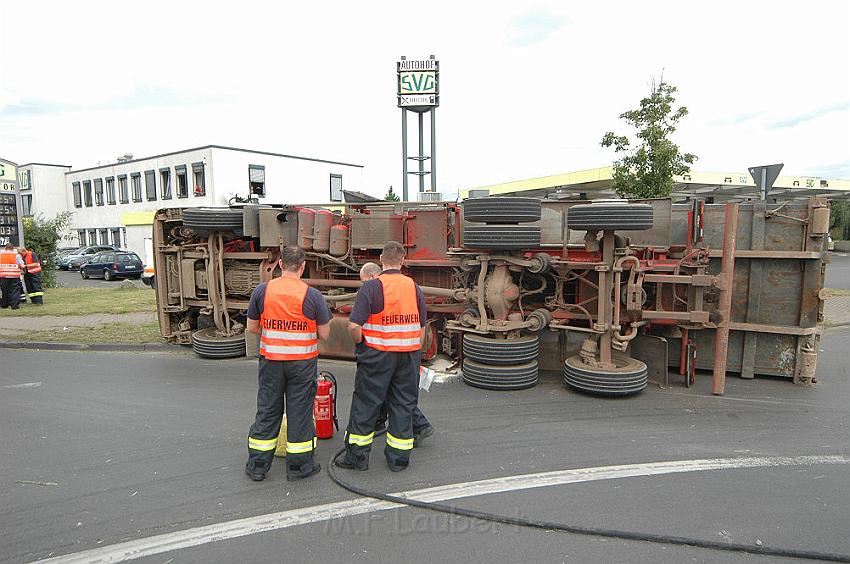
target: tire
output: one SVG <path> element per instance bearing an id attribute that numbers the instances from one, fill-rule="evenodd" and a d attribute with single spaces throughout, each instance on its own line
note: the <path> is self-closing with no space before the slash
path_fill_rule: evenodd
<path id="1" fill-rule="evenodd" d="M 480 363 L 464 358 L 463 365 L 463 382 L 470 386 L 490 390 L 520 390 L 535 386 L 538 381 L 538 365 L 537 361 L 519 365 L 495 366 Z"/>
<path id="2" fill-rule="evenodd" d="M 541 238 L 541 230 L 539 226 L 512 225 L 466 225 L 463 229 L 463 244 L 464 248 L 487 249 L 526 249 L 539 247 Z"/>
<path id="3" fill-rule="evenodd" d="M 535 335 L 511 339 L 498 339 L 470 333 L 465 333 L 463 337 L 463 354 L 465 358 L 477 363 L 493 366 L 505 366 L 525 364 L 538 361 L 539 352 L 539 338 Z"/>
<path id="4" fill-rule="evenodd" d="M 80 275 L 82 279 L 88 279 L 89 277 L 87 273 L 81 267 L 80 271 Z"/>
<path id="5" fill-rule="evenodd" d="M 217 335 L 215 327 L 195 331 L 192 336 L 192 348 L 197 355 L 204 358 L 218 359 L 240 357 L 246 355 L 246 349 L 245 345 L 244 334 L 226 337 Z"/>
<path id="6" fill-rule="evenodd" d="M 539 199 L 524 197 L 490 197 L 469 199 L 463 201 L 463 215 L 465 221 L 482 223 L 505 224 L 513 224 L 539 221 L 541 217 L 541 203 Z"/>
<path id="7" fill-rule="evenodd" d="M 590 394 L 604 396 L 624 396 L 638 393 L 647 387 L 647 365 L 641 361 L 624 356 L 617 355 L 612 358 L 616 366 L 614 369 L 605 370 L 589 367 L 583 363 L 580 356 L 574 356 L 566 359 L 564 366 L 564 383 L 569 387 Z"/>
<path id="8" fill-rule="evenodd" d="M 115 277 L 111 272 L 109 269 L 105 269 L 104 272 L 104 280 L 107 281 L 111 281 L 115 279 Z"/>
<path id="9" fill-rule="evenodd" d="M 186 208 L 183 213 L 183 225 L 194 230 L 207 231 L 235 231 L 242 232 L 243 226 L 243 212 L 241 208 L 236 209 L 226 208 L 198 207 L 198 208 Z"/>
<path id="10" fill-rule="evenodd" d="M 582 204 L 573 206 L 568 209 L 567 228 L 574 230 L 597 231 L 602 230 L 619 230 L 634 231 L 651 229 L 653 225 L 653 207 L 648 204 L 639 204 L 599 203 L 597 204 Z"/>

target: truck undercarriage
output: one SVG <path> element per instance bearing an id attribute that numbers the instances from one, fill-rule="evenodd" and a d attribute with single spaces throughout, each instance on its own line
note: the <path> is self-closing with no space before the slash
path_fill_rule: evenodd
<path id="1" fill-rule="evenodd" d="M 510 197 L 468 199 L 461 203 L 394 203 L 350 204 L 338 209 L 310 206 L 163 209 L 156 213 L 153 231 L 159 320 L 162 336 L 169 341 L 191 345 L 203 357 L 222 358 L 246 354 L 245 315 L 253 288 L 277 275 L 280 245 L 298 245 L 307 252 L 305 282 L 322 290 L 334 314 L 331 338 L 320 346 L 323 356 L 353 357 L 353 345 L 345 329 L 364 262 L 376 262 L 385 241 L 399 240 L 407 250 L 404 270 L 422 286 L 428 305 L 428 329 L 422 350 L 425 363 L 445 355 L 461 368 L 466 384 L 489 389 L 521 389 L 536 384 L 539 369 L 560 370 L 568 387 L 599 395 L 628 395 L 644 389 L 650 376 L 668 384 L 668 365 L 676 368 L 684 385 L 692 384 L 696 369 L 713 370 L 713 392 L 722 394 L 725 374 L 786 376 L 801 384 L 814 382 L 829 218 L 829 203 L 821 199 L 785 203 L 675 204 L 668 200 L 582 202 Z"/>

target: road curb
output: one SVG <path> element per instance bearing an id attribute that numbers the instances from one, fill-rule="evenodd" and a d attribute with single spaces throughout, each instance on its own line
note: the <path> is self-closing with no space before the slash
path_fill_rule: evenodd
<path id="1" fill-rule="evenodd" d="M 179 345 L 160 343 L 132 344 L 111 343 L 93 344 L 72 343 L 64 342 L 36 342 L 14 341 L 0 341 L 0 348 L 27 349 L 33 350 L 80 351 L 123 352 L 183 352 Z"/>

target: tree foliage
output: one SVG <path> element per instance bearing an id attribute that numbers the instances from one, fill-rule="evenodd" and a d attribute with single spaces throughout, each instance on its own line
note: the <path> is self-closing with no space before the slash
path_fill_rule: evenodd
<path id="1" fill-rule="evenodd" d="M 698 157 L 689 153 L 680 153 L 679 147 L 668 138 L 676 131 L 677 122 L 689 113 L 683 105 L 674 110 L 676 87 L 664 82 L 663 78 L 657 85 L 653 79 L 650 95 L 642 99 L 639 108 L 619 115 L 637 132 L 634 144 L 627 136 L 608 131 L 603 137 L 601 143 L 602 147 L 613 147 L 615 152 L 620 158 L 613 163 L 612 186 L 618 195 L 625 198 L 652 198 L 669 196 L 673 188 L 673 176 L 687 173 Z"/>
<path id="2" fill-rule="evenodd" d="M 836 240 L 850 240 L 850 202 L 841 202 L 835 201 L 831 204 L 830 227 L 830 235 Z"/>
<path id="3" fill-rule="evenodd" d="M 399 196 L 395 193 L 392 186 L 390 185 L 387 193 L 384 197 L 384 200 L 391 201 L 400 201 L 400 200 Z"/>
<path id="4" fill-rule="evenodd" d="M 37 254 L 42 265 L 42 284 L 46 287 L 56 287 L 55 268 L 55 259 L 58 242 L 70 223 L 71 212 L 62 212 L 50 219 L 46 219 L 41 214 L 23 219 L 24 235 L 25 246 Z"/>

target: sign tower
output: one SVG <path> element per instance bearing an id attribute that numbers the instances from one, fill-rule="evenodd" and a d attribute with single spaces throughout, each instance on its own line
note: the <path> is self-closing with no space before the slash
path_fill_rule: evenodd
<path id="1" fill-rule="evenodd" d="M 403 56 L 397 63 L 397 104 L 402 112 L 403 201 L 408 201 L 408 183 L 409 175 L 417 175 L 419 180 L 419 200 L 425 199 L 425 176 L 430 174 L 430 193 L 436 193 L 436 162 L 435 111 L 439 103 L 439 63 L 432 54 L 428 59 L 411 60 Z M 418 155 L 408 157 L 408 144 L 407 115 L 409 111 L 418 114 Z M 426 113 L 430 114 L 430 155 L 425 155 L 424 142 L 424 117 Z M 418 162 L 414 170 L 409 170 L 408 164 L 410 160 Z M 429 162 L 429 170 L 425 169 L 425 161 Z"/>

